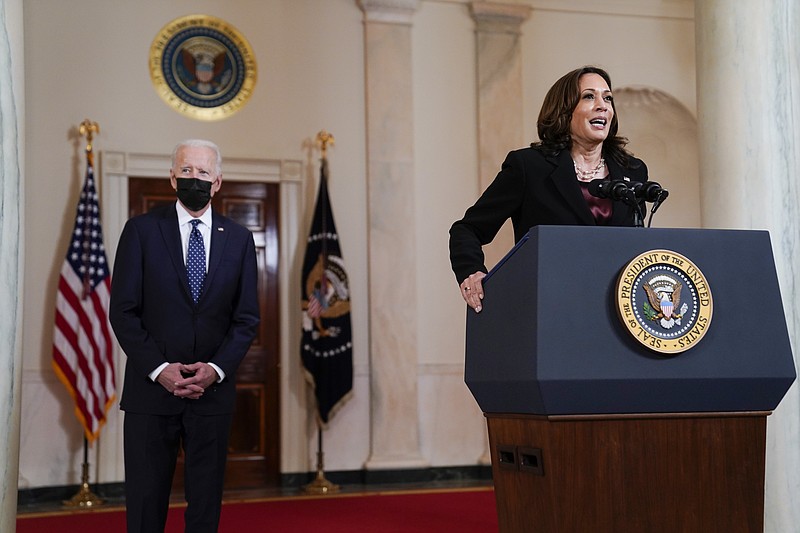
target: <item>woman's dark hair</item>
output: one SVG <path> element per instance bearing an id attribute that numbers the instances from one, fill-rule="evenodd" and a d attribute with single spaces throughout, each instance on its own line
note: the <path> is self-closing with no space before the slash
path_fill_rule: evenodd
<path id="1" fill-rule="evenodd" d="M 537 128 L 540 141 L 534 142 L 531 146 L 538 147 L 548 155 L 554 155 L 565 149 L 571 148 L 572 142 L 570 128 L 573 112 L 580 99 L 580 77 L 586 74 L 598 74 L 605 80 L 611 90 L 611 79 L 606 71 L 600 68 L 592 66 L 585 66 L 568 73 L 555 82 L 546 95 L 537 122 Z M 611 106 L 614 112 L 609 129 L 609 134 L 603 144 L 603 156 L 615 159 L 621 166 L 626 166 L 632 154 L 625 149 L 628 140 L 623 137 L 617 136 L 618 124 L 616 109 L 612 98 Z"/>

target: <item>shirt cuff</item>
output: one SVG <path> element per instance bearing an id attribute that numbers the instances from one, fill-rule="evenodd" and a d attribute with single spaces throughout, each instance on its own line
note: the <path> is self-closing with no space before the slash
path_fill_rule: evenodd
<path id="1" fill-rule="evenodd" d="M 218 378 L 217 383 L 218 383 L 222 382 L 225 378 L 225 374 L 220 367 L 213 363 L 209 362 L 208 364 L 215 370 L 218 376 Z"/>
<path id="2" fill-rule="evenodd" d="M 158 366 L 154 371 L 149 374 L 149 378 L 154 382 L 156 381 L 159 375 L 163 369 L 169 365 L 169 363 L 165 362 Z"/>

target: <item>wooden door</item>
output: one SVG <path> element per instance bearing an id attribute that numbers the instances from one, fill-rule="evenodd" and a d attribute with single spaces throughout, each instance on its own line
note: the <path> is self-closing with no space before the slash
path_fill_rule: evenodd
<path id="1" fill-rule="evenodd" d="M 229 452 L 226 473 L 225 490 L 251 489 L 280 485 L 279 356 L 278 233 L 279 186 L 275 184 L 231 181 L 224 181 L 212 201 L 213 209 L 248 228 L 253 234 L 256 247 L 259 276 L 259 301 L 261 320 L 257 335 L 236 374 L 237 388 L 236 408 L 229 443 Z M 176 202 L 175 192 L 166 177 L 162 179 L 129 178 L 129 217 L 143 213 L 159 205 Z M 183 461 L 179 458 L 175 476 L 174 489 L 183 491 Z"/>

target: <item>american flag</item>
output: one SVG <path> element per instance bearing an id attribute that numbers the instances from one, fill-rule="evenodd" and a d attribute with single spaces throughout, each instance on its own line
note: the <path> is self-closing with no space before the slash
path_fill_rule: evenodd
<path id="1" fill-rule="evenodd" d="M 83 426 L 86 438 L 91 442 L 98 436 L 108 410 L 115 400 L 115 380 L 108 313 L 110 290 L 110 274 L 103 243 L 98 200 L 94 182 L 92 152 L 87 149 L 87 168 L 84 184 L 78 205 L 70 246 L 61 270 L 56 300 L 52 367 L 75 401 L 75 414 Z"/>

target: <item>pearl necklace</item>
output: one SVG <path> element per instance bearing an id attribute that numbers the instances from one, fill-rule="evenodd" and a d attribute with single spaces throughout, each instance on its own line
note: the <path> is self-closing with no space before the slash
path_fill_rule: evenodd
<path id="1" fill-rule="evenodd" d="M 600 173 L 605 165 L 604 158 L 601 158 L 597 166 L 593 169 L 585 170 L 581 170 L 578 166 L 577 162 L 573 159 L 574 166 L 578 180 L 582 182 L 588 182 L 594 180 L 599 171 Z"/>

